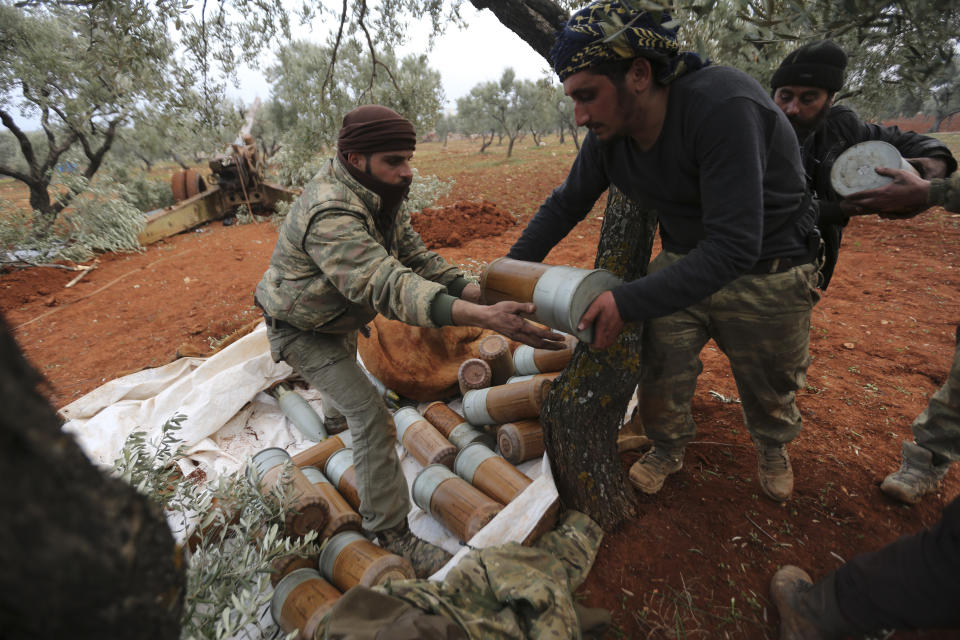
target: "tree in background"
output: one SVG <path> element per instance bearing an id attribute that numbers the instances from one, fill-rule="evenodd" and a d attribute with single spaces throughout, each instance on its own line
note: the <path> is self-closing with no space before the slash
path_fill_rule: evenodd
<path id="1" fill-rule="evenodd" d="M 38 213 L 38 232 L 47 232 L 64 209 L 78 193 L 71 189 L 52 195 L 49 189 L 54 172 L 70 168 L 89 181 L 99 169 L 122 128 L 139 116 L 144 106 L 166 104 L 171 112 L 176 108 L 167 101 L 175 73 L 172 44 L 147 5 L 126 5 L 119 3 L 95 3 L 85 7 L 62 5 L 27 5 L 22 8 L 0 4 L 0 50 L 6 63 L 0 69 L 0 120 L 17 141 L 25 169 L 19 170 L 9 164 L 0 165 L 0 173 L 21 181 L 29 188 L 31 208 Z M 39 149 L 15 121 L 14 111 L 39 118 L 47 144 Z M 80 163 L 75 167 L 62 164 L 67 153 L 76 150 L 71 161 Z"/>
<path id="2" fill-rule="evenodd" d="M 434 132 L 439 140 L 442 141 L 444 147 L 447 147 L 448 138 L 451 133 L 456 133 L 459 129 L 460 125 L 459 120 L 456 114 L 443 113 L 434 125 Z"/>
<path id="3" fill-rule="evenodd" d="M 273 88 L 273 105 L 267 115 L 277 129 L 282 130 L 281 143 L 283 149 L 276 159 L 283 165 L 280 171 L 281 180 L 288 184 L 302 184 L 314 175 L 320 163 L 320 154 L 326 153 L 334 143 L 344 115 L 358 104 L 375 103 L 390 107 L 411 121 L 419 133 L 430 131 L 440 114 L 443 96 L 439 73 L 428 68 L 425 55 L 408 55 L 398 62 L 390 48 L 381 48 L 373 59 L 360 41 L 352 40 L 334 47 L 299 41 L 283 46 L 278 53 L 278 62 L 266 71 Z"/>
<path id="4" fill-rule="evenodd" d="M 718 63 L 737 67 L 754 76 L 765 86 L 786 54 L 805 43 L 824 38 L 834 39 L 848 54 L 847 80 L 837 99 L 847 101 L 863 115 L 872 118 L 899 113 L 908 105 L 915 111 L 931 95 L 925 109 L 939 118 L 948 112 L 951 92 L 943 91 L 955 77 L 960 46 L 960 6 L 948 0 L 855 0 L 838 4 L 829 0 L 722 0 L 717 2 L 695 2 L 674 14 L 680 27 L 679 36 L 685 46 L 708 56 Z"/>
<path id="5" fill-rule="evenodd" d="M 681 44 L 719 63 L 736 67 L 756 77 L 764 86 L 787 52 L 807 42 L 831 37 L 850 54 L 846 84 L 838 99 L 846 99 L 866 118 L 890 114 L 882 111 L 897 105 L 923 106 L 940 119 L 956 107 L 957 98 L 943 90 L 954 87 L 958 52 L 960 48 L 960 5 L 952 0 L 851 0 L 840 3 L 830 0 L 695 0 L 681 7 L 662 0 L 631 1 L 647 9 L 670 8 L 677 23 Z M 477 9 L 487 9 L 547 60 L 554 32 L 569 16 L 569 12 L 588 3 L 583 0 L 470 0 Z"/>
<path id="6" fill-rule="evenodd" d="M 578 127 L 575 120 L 574 107 L 572 100 L 565 94 L 562 85 L 550 85 L 549 93 L 545 92 L 544 99 L 547 105 L 547 109 L 554 121 L 560 137 L 560 144 L 564 143 L 565 133 L 569 133 L 578 151 L 580 147 Z"/>
<path id="7" fill-rule="evenodd" d="M 528 80 L 517 81 L 515 71 L 508 67 L 503 72 L 498 82 L 484 82 L 473 87 L 468 95 L 458 100 L 458 113 L 462 116 L 465 128 L 472 133 L 480 133 L 483 137 L 483 144 L 479 152 L 484 152 L 492 140 L 494 134 L 508 139 L 507 157 L 511 157 L 515 143 L 532 127 L 540 134 L 543 121 L 542 93 L 535 83 Z M 488 143 L 486 136 L 487 131 L 491 132 L 491 137 Z"/>
<path id="8" fill-rule="evenodd" d="M 0 50 L 6 64 L 0 69 L 0 120 L 15 140 L 16 156 L 0 158 L 0 173 L 22 181 L 29 190 L 30 215 L 20 217 L 18 225 L 28 224 L 31 240 L 52 240 L 60 246 L 71 240 L 54 237 L 63 230 L 62 213 L 91 182 L 125 131 L 132 137 L 128 141 L 148 164 L 163 139 L 186 141 L 187 150 L 178 146 L 170 152 L 180 157 L 194 153 L 189 144 L 206 144 L 225 128 L 235 133 L 235 109 L 224 97 L 240 63 L 254 65 L 263 49 L 289 39 L 291 22 L 318 19 L 339 25 L 336 46 L 355 35 L 364 41 L 374 68 L 387 74 L 396 72 L 378 57 L 378 51 L 403 41 L 407 21 L 429 19 L 436 34 L 450 24 L 459 24 L 456 0 L 446 13 L 443 0 L 397 0 L 368 8 L 366 1 L 345 2 L 341 11 L 320 2 L 289 7 L 281 0 L 266 0 L 254 3 L 238 0 L 196 5 L 178 0 L 121 0 L 105 2 L 94 0 L 30 0 L 0 5 Z M 41 122 L 40 142 L 21 126 L 24 117 Z M 60 169 L 70 169 L 79 177 L 54 185 Z M 25 239 L 22 229 L 5 229 L 4 235 Z M 330 69 L 338 65 L 335 45 Z M 138 247 L 134 234 L 129 248 Z M 411 104 L 403 112 L 417 108 Z"/>
<path id="9" fill-rule="evenodd" d="M 542 78 L 534 82 L 527 81 L 526 85 L 528 106 L 530 114 L 526 124 L 526 128 L 536 145 L 541 145 L 543 137 L 551 132 L 556 131 L 558 127 L 555 115 L 556 111 L 551 102 L 557 87 L 551 78 Z"/>
<path id="10" fill-rule="evenodd" d="M 484 153 L 496 137 L 497 123 L 485 108 L 478 87 L 474 87 L 468 95 L 457 99 L 457 117 L 462 131 L 467 134 L 480 136 L 481 145 L 478 153 Z"/>

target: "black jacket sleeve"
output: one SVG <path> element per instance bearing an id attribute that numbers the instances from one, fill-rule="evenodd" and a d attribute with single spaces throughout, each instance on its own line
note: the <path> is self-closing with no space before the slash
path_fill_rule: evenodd
<path id="1" fill-rule="evenodd" d="M 513 259 L 540 262 L 546 257 L 550 250 L 564 238 L 589 212 L 598 199 L 609 186 L 609 182 L 600 148 L 600 144 L 592 133 L 588 133 L 567 178 L 562 185 L 555 189 L 535 214 L 520 237 L 508 252 L 507 257 Z"/>

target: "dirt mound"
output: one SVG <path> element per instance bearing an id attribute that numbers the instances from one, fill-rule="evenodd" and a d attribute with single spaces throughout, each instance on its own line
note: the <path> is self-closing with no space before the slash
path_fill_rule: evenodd
<path id="1" fill-rule="evenodd" d="M 500 208 L 494 202 L 482 201 L 461 201 L 445 206 L 425 209 L 412 214 L 412 225 L 419 234 L 428 248 L 453 247 L 461 246 L 464 242 L 477 238 L 496 236 L 517 225 L 517 220 L 512 214 Z"/>

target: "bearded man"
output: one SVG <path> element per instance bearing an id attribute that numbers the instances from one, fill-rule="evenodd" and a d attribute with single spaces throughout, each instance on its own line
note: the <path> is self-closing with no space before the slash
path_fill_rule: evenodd
<path id="1" fill-rule="evenodd" d="M 411 161 L 417 140 L 413 124 L 392 110 L 378 105 L 364 105 L 345 115 L 335 154 L 306 187 L 285 218 L 268 268 L 256 290 L 256 304 L 263 310 L 273 359 L 285 361 L 322 394 L 325 427 L 331 434 L 349 427 L 364 530 L 376 536 L 381 546 L 410 560 L 418 577 L 428 577 L 448 561 L 451 555 L 414 535 L 408 528 L 409 494 L 395 448 L 395 427 L 383 400 L 356 360 L 357 333 L 378 314 L 418 326 L 470 325 L 486 328 L 533 346 L 556 349 L 564 347 L 562 336 L 523 320 L 519 314 L 532 313 L 534 305 L 509 302 L 479 306 L 480 286 L 467 280 L 463 272 L 426 248 L 414 230 L 404 203 L 412 181 Z"/>
<path id="2" fill-rule="evenodd" d="M 892 144 L 918 171 L 924 179 L 943 178 L 956 170 L 958 164 L 945 144 L 936 139 L 911 132 L 901 132 L 898 128 L 866 123 L 849 107 L 833 104 L 836 94 L 843 86 L 847 55 L 837 44 L 828 39 L 805 45 L 788 54 L 771 78 L 774 101 L 785 113 L 796 131 L 807 179 L 819 203 L 818 227 L 824 240 L 824 256 L 821 268 L 822 288 L 826 289 L 835 269 L 844 228 L 852 215 L 867 212 L 854 203 L 846 201 L 834 191 L 830 183 L 830 172 L 837 157 L 848 148 L 861 142 L 877 140 Z M 916 214 L 928 208 L 924 206 L 912 212 Z"/>
<path id="3" fill-rule="evenodd" d="M 779 502 L 791 498 L 794 477 L 785 447 L 802 429 L 794 392 L 805 384 L 811 309 L 817 297 L 815 256 L 820 240 L 815 227 L 816 209 L 808 193 L 793 132 L 787 119 L 757 82 L 736 69 L 706 64 L 694 53 L 680 51 L 671 18 L 666 12 L 648 13 L 618 1 L 594 2 L 575 14 L 561 32 L 551 53 L 554 68 L 573 102 L 577 124 L 590 129 L 565 182 L 544 202 L 507 256 L 539 262 L 584 217 L 611 183 L 641 207 L 658 215 L 663 250 L 651 263 L 648 275 L 601 294 L 582 317 L 581 326 L 594 325 L 594 349 L 611 346 L 627 321 L 644 321 L 640 406 L 644 429 L 655 445 L 630 470 L 630 481 L 644 493 L 658 493 L 667 477 L 682 470 L 684 449 L 696 433 L 690 405 L 702 364 L 698 355 L 711 338 L 729 358 L 740 395 L 746 426 L 757 448 L 760 486 L 767 496 Z"/>

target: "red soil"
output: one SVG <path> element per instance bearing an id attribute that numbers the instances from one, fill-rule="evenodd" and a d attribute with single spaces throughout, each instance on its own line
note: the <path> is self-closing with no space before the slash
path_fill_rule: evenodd
<path id="1" fill-rule="evenodd" d="M 919 133 L 925 133 L 930 132 L 935 122 L 934 117 L 929 115 L 919 115 L 911 117 L 901 117 L 884 120 L 880 123 L 886 126 L 896 126 L 905 131 L 913 131 Z M 960 113 L 949 117 L 940 125 L 939 132 L 947 132 L 960 131 Z"/>
<path id="2" fill-rule="evenodd" d="M 669 479 L 659 495 L 637 497 L 638 516 L 606 536 L 595 567 L 580 594 L 588 605 L 611 608 L 620 637 L 775 638 L 777 616 L 766 595 L 770 576 L 781 563 L 797 564 L 822 577 L 842 561 L 936 522 L 942 507 L 960 491 L 960 472 L 950 472 L 943 491 L 910 508 L 883 497 L 877 484 L 899 464 L 900 441 L 909 437 L 910 424 L 945 378 L 953 353 L 960 281 L 960 217 L 938 209 L 907 221 L 887 221 L 872 217 L 855 218 L 848 227 L 842 256 L 829 291 L 813 311 L 808 387 L 799 397 L 805 428 L 790 448 L 797 479 L 793 500 L 781 505 L 768 500 L 758 491 L 754 457 L 737 404 L 724 404 L 708 391 L 731 397 L 738 395 L 727 362 L 712 343 L 703 352 L 704 370 L 692 407 L 700 432 L 687 453 L 684 469 Z M 224 227 L 216 223 L 153 245 L 140 254 L 101 256 L 99 266 L 72 288 L 63 287 L 76 273 L 53 269 L 20 270 L 0 275 L 0 307 L 26 354 L 50 381 L 49 398 L 58 408 L 120 374 L 169 362 L 182 344 L 203 351 L 258 316 L 251 295 L 266 266 L 277 235 L 271 224 Z M 562 180 L 564 170 L 531 163 L 462 174 L 446 204 L 481 197 L 528 220 L 530 193 L 543 197 Z M 448 259 L 473 269 L 504 254 L 523 226 L 510 226 L 502 235 L 461 239 L 461 245 L 439 250 Z M 601 222 L 592 214 L 551 253 L 546 262 L 591 267 Z M 494 195 L 497 186 L 512 178 L 514 187 Z M 624 470 L 638 457 L 629 453 L 623 456 Z M 425 223 L 428 238 L 436 220 Z M 920 637 L 902 632 L 897 638 Z"/>
<path id="3" fill-rule="evenodd" d="M 460 201 L 447 206 L 426 208 L 419 212 L 412 214 L 412 224 L 419 234 L 428 248 L 435 249 L 443 247 L 460 247 L 467 241 L 479 238 L 498 236 L 507 229 L 517 225 L 518 221 L 512 214 L 487 201 L 465 202 Z"/>

